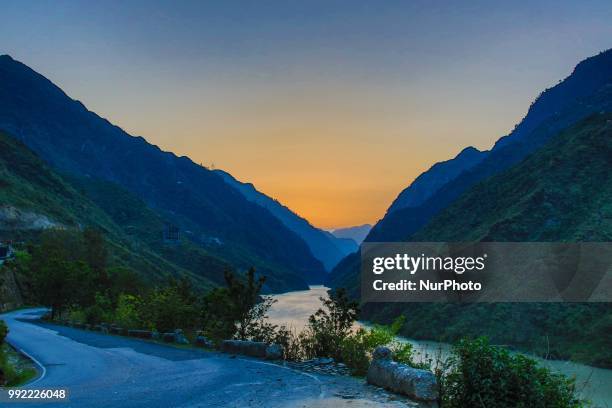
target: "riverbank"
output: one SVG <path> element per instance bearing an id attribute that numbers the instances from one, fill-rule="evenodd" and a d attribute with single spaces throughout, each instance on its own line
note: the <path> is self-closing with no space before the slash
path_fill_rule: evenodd
<path id="1" fill-rule="evenodd" d="M 568 361 L 548 360 L 529 355 L 541 365 L 571 378 L 575 378 L 578 390 L 581 396 L 593 402 L 595 407 L 612 407 L 612 370 L 597 368 L 586 365 Z M 310 290 L 304 291 L 291 292 L 273 296 L 276 302 L 272 307 L 268 315 L 273 324 L 283 324 L 297 332 L 301 331 L 308 321 L 308 317 L 318 309 L 321 305 L 319 298 L 326 296 L 328 288 L 321 286 L 312 286 Z M 451 345 L 445 343 L 418 341 L 406 338 L 400 338 L 400 340 L 412 344 L 415 352 L 416 361 L 426 361 L 439 356 L 443 359 L 449 355 Z M 366 322 L 358 322 L 361 326 L 366 327 L 370 324 Z"/>

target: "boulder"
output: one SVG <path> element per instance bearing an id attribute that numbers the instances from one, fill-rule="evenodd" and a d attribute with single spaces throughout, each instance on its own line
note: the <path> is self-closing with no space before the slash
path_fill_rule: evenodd
<path id="1" fill-rule="evenodd" d="M 439 387 L 435 375 L 428 370 L 416 369 L 409 366 L 392 361 L 392 351 L 385 347 L 378 347 L 373 353 L 373 360 L 367 372 L 367 382 L 404 395 L 414 399 L 429 402 L 434 402 L 438 400 L 439 394 Z"/>
<path id="2" fill-rule="evenodd" d="M 176 329 L 174 332 L 174 342 L 178 344 L 189 344 L 189 342 L 186 337 L 185 337 L 183 332 L 182 329 Z"/>
<path id="3" fill-rule="evenodd" d="M 215 346 L 214 342 L 205 336 L 201 334 L 198 334 L 195 339 L 195 344 L 196 346 L 208 348 L 213 349 Z"/>
<path id="4" fill-rule="evenodd" d="M 284 350 L 282 346 L 278 344 L 271 344 L 267 346 L 265 353 L 265 359 L 268 360 L 279 360 L 283 359 L 284 354 Z"/>

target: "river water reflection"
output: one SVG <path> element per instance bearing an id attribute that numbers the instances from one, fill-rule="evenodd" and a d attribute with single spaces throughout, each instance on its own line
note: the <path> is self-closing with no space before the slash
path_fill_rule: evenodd
<path id="1" fill-rule="evenodd" d="M 565 361 L 545 360 L 533 357 L 543 365 L 576 379 L 583 396 L 591 400 L 595 407 L 612 408 L 612 370 L 595 368 L 588 366 Z M 302 330 L 306 324 L 309 316 L 315 312 L 321 305 L 319 298 L 327 295 L 327 288 L 320 286 L 312 286 L 311 290 L 292 292 L 273 296 L 277 301 L 270 310 L 269 317 L 274 324 L 283 324 L 296 331 Z M 443 358 L 448 355 L 450 348 L 449 344 L 424 341 L 418 341 L 402 338 L 400 340 L 412 343 L 415 351 L 415 357 L 419 360 L 426 360 L 441 354 Z M 358 325 L 367 326 L 364 322 Z"/>

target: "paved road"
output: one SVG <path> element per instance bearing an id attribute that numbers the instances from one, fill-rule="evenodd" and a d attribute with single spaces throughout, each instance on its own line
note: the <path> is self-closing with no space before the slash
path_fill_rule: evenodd
<path id="1" fill-rule="evenodd" d="M 279 407 L 383 407 L 416 406 L 411 402 L 395 398 L 354 378 L 316 375 L 295 371 L 283 366 L 253 359 L 232 357 L 224 354 L 162 345 L 140 340 L 108 335 L 34 321 L 43 312 L 42 308 L 10 312 L 0 317 L 10 326 L 8 341 L 34 358 L 44 366 L 44 375 L 25 388 L 69 388 L 70 401 L 62 406 L 95 408 L 100 407 Z M 7 404 L 12 407 L 34 407 L 37 403 Z M 60 405 L 46 403 L 39 405 L 47 407 Z"/>

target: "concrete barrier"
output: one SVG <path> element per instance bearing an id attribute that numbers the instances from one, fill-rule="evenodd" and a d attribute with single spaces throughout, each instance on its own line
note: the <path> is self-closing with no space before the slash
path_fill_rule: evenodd
<path id="1" fill-rule="evenodd" d="M 161 338 L 164 342 L 182 344 L 189 344 L 189 342 L 181 329 L 176 329 L 174 332 L 162 333 L 160 335 Z"/>
<path id="2" fill-rule="evenodd" d="M 237 340 L 224 340 L 221 344 L 220 350 L 225 353 L 246 355 L 254 357 L 265 358 L 266 352 L 267 344 L 262 342 L 247 341 Z"/>
<path id="3" fill-rule="evenodd" d="M 271 344 L 267 346 L 265 354 L 265 358 L 268 360 L 279 360 L 283 359 L 284 355 L 284 351 L 283 346 L 282 346 L 278 344 Z"/>
<path id="4" fill-rule="evenodd" d="M 147 330 L 128 330 L 128 336 L 140 338 L 148 339 L 152 338 L 152 332 Z"/>
<path id="5" fill-rule="evenodd" d="M 436 378 L 434 374 L 428 370 L 416 369 L 404 364 L 392 361 L 392 351 L 385 347 L 378 347 L 373 354 L 373 360 L 367 372 L 367 379 L 368 383 L 402 394 L 414 399 L 428 402 L 434 404 L 437 402 L 439 395 L 439 386 Z"/>
<path id="6" fill-rule="evenodd" d="M 221 351 L 227 353 L 244 355 L 254 357 L 263 358 L 271 360 L 281 359 L 283 355 L 283 350 L 282 346 L 275 344 L 269 344 L 261 342 L 238 340 L 224 340 L 220 346 Z"/>

